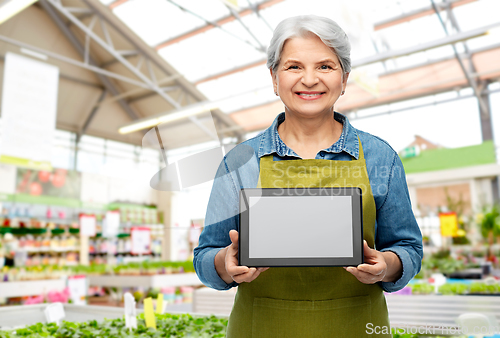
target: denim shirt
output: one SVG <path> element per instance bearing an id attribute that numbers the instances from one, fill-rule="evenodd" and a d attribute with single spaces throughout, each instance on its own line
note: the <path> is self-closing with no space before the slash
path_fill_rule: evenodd
<path id="1" fill-rule="evenodd" d="M 420 271 L 423 254 L 421 232 L 412 211 L 404 170 L 398 154 L 384 140 L 365 132 L 355 129 L 344 115 L 335 112 L 334 118 L 343 125 L 342 135 L 332 146 L 317 153 L 316 159 L 349 161 L 353 158 L 359 159 L 359 146 L 358 137 L 362 144 L 369 179 L 376 206 L 375 248 L 380 251 L 390 251 L 396 254 L 402 262 L 403 270 L 402 276 L 396 282 L 378 282 L 386 292 L 394 292 L 401 289 Z M 280 113 L 271 126 L 261 134 L 238 145 L 225 156 L 218 169 L 213 185 L 208 205 L 205 221 L 205 226 L 199 239 L 199 245 L 194 250 L 194 265 L 197 275 L 204 284 L 218 290 L 226 290 L 238 285 L 235 281 L 228 284 L 220 278 L 215 268 L 214 261 L 217 252 L 230 244 L 229 230 L 238 230 L 239 218 L 239 192 L 241 188 L 256 188 L 259 176 L 260 158 L 273 153 L 274 160 L 302 159 L 280 139 L 277 127 L 285 120 L 285 113 Z"/>

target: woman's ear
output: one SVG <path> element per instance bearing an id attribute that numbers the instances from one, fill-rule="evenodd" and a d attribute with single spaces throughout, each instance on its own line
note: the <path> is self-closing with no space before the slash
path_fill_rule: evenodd
<path id="1" fill-rule="evenodd" d="M 272 79 L 274 92 L 277 93 L 277 79 L 276 74 L 272 71 L 274 70 L 270 69 L 270 72 Z"/>
<path id="2" fill-rule="evenodd" d="M 344 92 L 345 92 L 347 84 L 347 81 L 350 73 L 345 73 L 343 76 L 342 83 L 342 87 Z"/>

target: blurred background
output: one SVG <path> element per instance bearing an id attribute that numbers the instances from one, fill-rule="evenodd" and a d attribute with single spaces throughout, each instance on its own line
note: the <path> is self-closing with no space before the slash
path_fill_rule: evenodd
<path id="1" fill-rule="evenodd" d="M 0 2 L 0 237 L 0 266 L 5 265 L 3 281 L 48 278 L 75 274 L 60 267 L 72 267 L 85 275 L 118 275 L 121 270 L 134 274 L 187 270 L 194 282 L 184 281 L 184 286 L 199 284 L 189 263 L 203 225 L 212 181 L 194 185 L 180 184 L 173 192 L 152 189 L 149 180 L 164 167 L 177 165 L 205 151 L 222 146 L 230 147 L 264 131 L 284 107 L 274 94 L 265 54 L 274 28 L 283 18 L 303 14 L 327 16 L 340 24 L 350 37 L 352 66 L 346 93 L 336 104 L 336 111 L 346 115 L 354 126 L 386 140 L 397 151 L 404 164 L 413 208 L 424 237 L 426 260 L 421 276 L 425 281 L 435 273 L 458 278 L 499 277 L 500 237 L 498 137 L 500 130 L 500 2 L 496 0 L 202 0 L 4 0 Z M 215 168 L 207 168 L 194 160 L 187 162 L 194 173 L 215 174 Z M 0 282 L 0 295 L 4 303 L 23 303 L 29 295 L 3 295 Z M 85 295 L 102 294 L 107 282 L 86 281 L 91 288 Z M 49 272 L 31 270 L 46 265 Z M 149 286 L 135 291 L 149 293 Z M 179 288 L 169 293 L 182 295 Z"/>

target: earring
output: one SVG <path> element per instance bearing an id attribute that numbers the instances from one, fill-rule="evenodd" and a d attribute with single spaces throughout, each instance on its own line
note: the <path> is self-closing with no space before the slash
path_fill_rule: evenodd
<path id="1" fill-rule="evenodd" d="M 345 93 L 344 89 L 341 93 L 341 95 L 344 95 Z"/>
<path id="2" fill-rule="evenodd" d="M 275 91 L 275 95 L 278 96 L 280 95 Z"/>

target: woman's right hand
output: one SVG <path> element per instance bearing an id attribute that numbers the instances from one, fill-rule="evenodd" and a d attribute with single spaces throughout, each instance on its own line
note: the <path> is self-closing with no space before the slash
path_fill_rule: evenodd
<path id="1" fill-rule="evenodd" d="M 238 239 L 239 233 L 235 230 L 231 230 L 229 233 L 230 238 L 232 243 L 227 247 L 219 252 L 221 255 L 225 250 L 225 256 L 224 263 L 225 269 L 224 273 L 218 272 L 221 278 L 228 284 L 233 281 L 238 282 L 236 283 L 250 282 L 257 278 L 260 274 L 262 272 L 269 268 L 250 268 L 246 266 L 238 266 Z M 216 266 L 217 269 L 217 263 Z"/>

